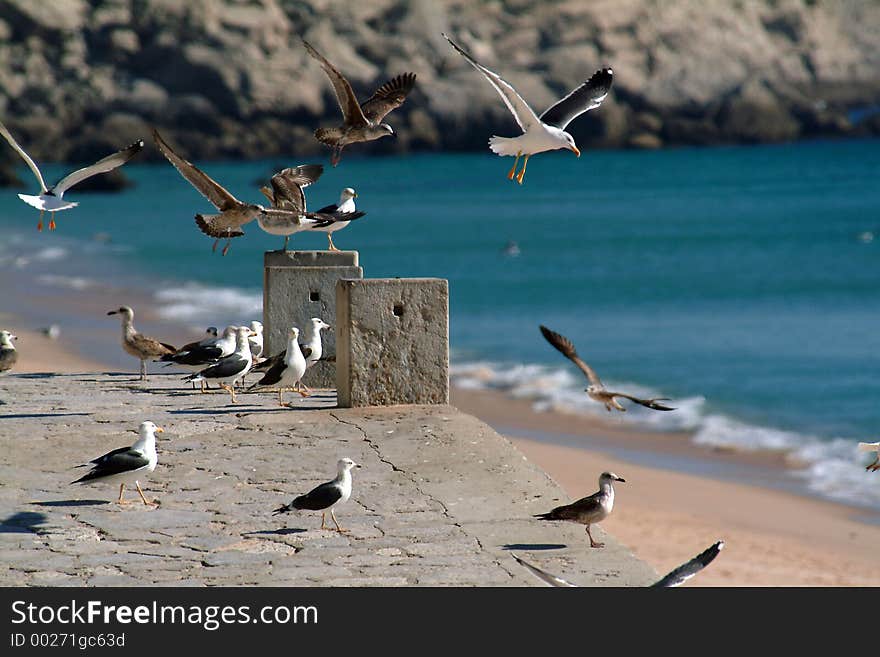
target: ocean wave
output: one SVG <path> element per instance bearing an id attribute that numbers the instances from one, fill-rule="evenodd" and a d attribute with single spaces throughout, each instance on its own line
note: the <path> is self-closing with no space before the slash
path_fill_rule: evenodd
<path id="1" fill-rule="evenodd" d="M 176 321 L 192 322 L 198 325 L 211 325 L 222 326 L 228 324 L 243 324 L 262 316 L 262 292 L 235 288 L 210 287 L 195 283 L 189 283 L 182 286 L 163 289 L 156 293 L 155 297 L 159 305 L 159 314 L 164 318 Z"/>
<path id="2" fill-rule="evenodd" d="M 694 444 L 746 451 L 774 450 L 786 452 L 792 463 L 799 466 L 790 473 L 818 496 L 858 506 L 880 509 L 880 488 L 864 468 L 865 455 L 858 452 L 856 439 L 838 437 L 826 438 L 747 423 L 723 414 L 713 412 L 703 397 L 694 396 L 674 399 L 675 412 L 657 413 L 631 404 L 625 414 L 615 414 L 615 420 L 631 423 L 640 428 L 658 431 L 691 431 Z M 534 409 L 539 412 L 560 412 L 607 418 L 608 414 L 604 407 L 585 396 L 583 378 L 570 370 L 534 364 L 503 365 L 485 361 L 455 364 L 450 369 L 451 383 L 458 388 L 476 390 L 495 390 L 513 398 L 530 400 Z M 656 397 L 660 392 L 637 384 L 610 381 L 607 387 L 623 389 L 637 396 Z"/>
<path id="3" fill-rule="evenodd" d="M 37 281 L 38 282 L 49 286 L 77 290 L 84 290 L 97 286 L 98 282 L 92 279 L 84 277 L 55 275 L 51 274 L 38 276 Z"/>

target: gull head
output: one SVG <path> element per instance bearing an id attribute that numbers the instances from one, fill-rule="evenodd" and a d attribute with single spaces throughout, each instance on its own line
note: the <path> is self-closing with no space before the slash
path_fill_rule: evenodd
<path id="1" fill-rule="evenodd" d="M 344 202 L 350 199 L 357 198 L 357 194 L 353 188 L 347 187 L 342 190 L 341 195 L 341 200 L 344 204 Z"/>
<path id="2" fill-rule="evenodd" d="M 356 467 L 358 468 L 363 467 L 359 464 L 358 464 L 349 458 L 343 458 L 338 461 L 337 465 L 337 469 L 340 474 L 346 472 L 347 472 Z"/>
<path id="3" fill-rule="evenodd" d="M 290 327 L 289 331 L 288 332 L 288 338 L 293 340 L 297 340 L 299 336 L 300 330 L 296 327 Z"/>
<path id="4" fill-rule="evenodd" d="M 107 316 L 112 315 L 119 314 L 123 315 L 125 319 L 131 320 L 133 317 L 133 311 L 130 307 L 122 306 L 117 309 L 107 312 Z"/>
<path id="5" fill-rule="evenodd" d="M 593 384 L 591 384 L 586 388 L 585 389 L 585 393 L 586 391 L 588 395 L 591 395 L 599 393 L 602 391 L 602 388 Z"/>
<path id="6" fill-rule="evenodd" d="M 0 331 L 0 344 L 5 345 L 3 346 L 14 348 L 14 345 L 12 344 L 12 340 L 17 339 L 17 336 L 6 330 L 2 330 L 4 331 Z"/>
<path id="7" fill-rule="evenodd" d="M 562 135 L 567 145 L 564 147 L 576 154 L 577 157 L 580 157 L 580 151 L 577 147 L 575 143 L 574 138 L 567 132 L 563 131 Z"/>
<path id="8" fill-rule="evenodd" d="M 140 424 L 139 430 L 139 434 L 144 437 L 146 437 L 149 435 L 157 433 L 164 433 L 164 429 L 158 426 L 151 421 L 145 421 Z"/>
<path id="9" fill-rule="evenodd" d="M 229 338 L 235 335 L 238 327 L 230 325 L 223 330 L 222 335 L 223 338 Z"/>
<path id="10" fill-rule="evenodd" d="M 217 337 L 218 335 L 218 330 L 216 327 L 212 326 L 206 329 L 206 334 L 211 336 L 213 337 Z"/>
<path id="11" fill-rule="evenodd" d="M 379 132 L 379 136 L 390 136 L 394 135 L 393 129 L 389 124 L 385 123 L 380 123 L 377 127 L 377 131 Z"/>
<path id="12" fill-rule="evenodd" d="M 253 321 L 249 323 L 251 329 L 255 335 L 261 335 L 263 332 L 263 326 L 261 322 L 257 321 Z"/>
<path id="13" fill-rule="evenodd" d="M 319 333 L 321 330 L 326 329 L 332 330 L 332 327 L 321 319 L 317 317 L 313 317 L 311 320 L 313 329 L 315 333 Z"/>
<path id="14" fill-rule="evenodd" d="M 625 483 L 625 479 L 612 472 L 607 472 L 607 471 L 600 474 L 599 481 L 601 487 L 604 484 L 613 482 L 615 481 Z"/>

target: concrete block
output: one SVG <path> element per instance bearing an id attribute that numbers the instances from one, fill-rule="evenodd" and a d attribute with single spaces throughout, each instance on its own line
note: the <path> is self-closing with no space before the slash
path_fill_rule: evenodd
<path id="1" fill-rule="evenodd" d="M 449 396 L 448 280 L 427 278 L 423 279 L 393 279 L 339 280 L 336 287 L 337 355 L 337 396 L 339 407 L 381 406 L 399 404 L 447 404 Z"/>
<path id="2" fill-rule="evenodd" d="M 336 281 L 342 278 L 357 279 L 363 278 L 363 269 L 358 265 L 359 255 L 356 251 L 282 251 L 268 251 L 264 255 L 263 315 L 264 335 L 264 356 L 274 355 L 286 348 L 287 329 L 291 326 L 296 326 L 303 330 L 311 317 L 320 317 L 335 329 L 323 332 L 323 357 L 334 356 L 336 341 Z M 318 363 L 309 370 L 303 380 L 307 386 L 315 388 L 334 388 L 336 383 L 336 366 L 332 361 Z"/>

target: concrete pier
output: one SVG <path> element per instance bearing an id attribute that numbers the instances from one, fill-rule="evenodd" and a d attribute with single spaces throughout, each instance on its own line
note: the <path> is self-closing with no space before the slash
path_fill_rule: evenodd
<path id="1" fill-rule="evenodd" d="M 336 384 L 335 351 L 337 326 L 336 317 L 336 281 L 342 278 L 351 279 L 363 279 L 363 269 L 358 265 L 359 256 L 357 251 L 279 251 L 265 252 L 264 258 L 263 311 L 264 339 L 264 356 L 271 356 L 285 349 L 289 326 L 297 326 L 302 332 L 311 317 L 319 317 L 332 326 L 334 331 L 323 331 L 323 358 L 330 357 L 330 361 L 319 362 L 308 370 L 302 382 L 313 388 L 334 388 Z"/>

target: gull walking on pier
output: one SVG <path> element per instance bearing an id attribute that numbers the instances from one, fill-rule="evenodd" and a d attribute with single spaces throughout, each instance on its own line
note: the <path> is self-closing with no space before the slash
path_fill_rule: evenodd
<path id="1" fill-rule="evenodd" d="M 616 481 L 622 483 L 626 480 L 611 472 L 603 472 L 599 478 L 599 491 L 591 495 L 564 506 L 557 507 L 546 513 L 533 516 L 543 520 L 560 521 L 569 521 L 585 525 L 592 549 L 604 547 L 604 543 L 595 542 L 590 532 L 590 526 L 600 522 L 608 516 L 613 509 L 615 495 L 612 483 Z"/>
<path id="2" fill-rule="evenodd" d="M 332 480 L 318 486 L 306 494 L 297 497 L 290 503 L 274 510 L 273 515 L 290 512 L 294 510 L 310 510 L 322 512 L 322 522 L 321 529 L 326 529 L 325 514 L 329 510 L 337 531 L 341 533 L 347 532 L 339 524 L 334 512 L 335 507 L 347 501 L 350 497 L 352 490 L 352 482 L 351 469 L 362 467 L 349 458 L 343 458 L 337 462 L 337 476 Z"/>

